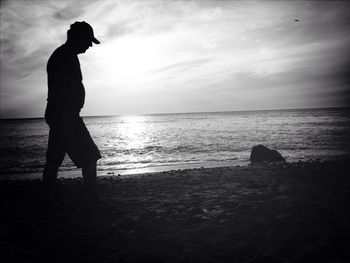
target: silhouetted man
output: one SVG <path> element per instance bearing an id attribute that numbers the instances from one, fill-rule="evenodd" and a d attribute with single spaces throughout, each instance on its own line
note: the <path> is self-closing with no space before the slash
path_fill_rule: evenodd
<path id="1" fill-rule="evenodd" d="M 67 153 L 77 167 L 82 169 L 85 190 L 90 200 L 95 201 L 97 197 L 96 194 L 96 161 L 101 158 L 100 152 L 91 137 L 80 115 L 80 110 L 84 106 L 85 94 L 79 60 L 77 55 L 86 51 L 93 43 L 97 44 L 101 43 L 94 36 L 92 27 L 87 22 L 75 22 L 67 32 L 67 39 L 66 43 L 57 48 L 50 57 L 47 64 L 48 84 L 48 94 L 47 105 L 45 113 L 45 119 L 50 128 L 48 146 L 46 156 L 46 165 L 43 173 L 44 193 L 45 201 L 47 205 L 52 205 L 54 201 L 53 197 L 57 174 L 58 169 Z"/>

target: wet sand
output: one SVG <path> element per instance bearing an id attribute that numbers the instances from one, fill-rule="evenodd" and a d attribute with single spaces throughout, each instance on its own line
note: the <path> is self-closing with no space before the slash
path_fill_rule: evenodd
<path id="1" fill-rule="evenodd" d="M 330 162 L 307 162 L 183 170 L 149 174 L 126 178 L 115 176 L 98 178 L 101 204 L 95 208 L 86 202 L 82 194 L 82 179 L 60 179 L 58 185 L 58 201 L 61 207 L 50 213 L 43 211 L 40 202 L 41 180 L 0 181 L 1 209 L 0 225 L 1 239 L 1 257 L 10 262 L 347 262 L 350 258 L 349 236 L 350 232 L 350 178 L 349 159 Z"/>

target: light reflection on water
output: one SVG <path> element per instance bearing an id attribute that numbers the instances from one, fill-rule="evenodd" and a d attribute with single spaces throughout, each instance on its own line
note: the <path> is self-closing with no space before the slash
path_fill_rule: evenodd
<path id="1" fill-rule="evenodd" d="M 141 169 L 157 170 L 168 167 L 176 167 L 203 166 L 225 164 L 248 164 L 250 151 L 254 145 L 261 144 L 277 149 L 289 161 L 306 160 L 312 158 L 328 159 L 350 155 L 350 116 L 349 109 L 315 109 L 307 110 L 262 111 L 238 112 L 206 113 L 127 116 L 95 117 L 83 118 L 91 134 L 101 151 L 103 157 L 99 162 L 98 170 L 108 170 L 129 171 L 133 169 Z M 1 174 L 8 173 L 40 172 L 44 165 L 47 140 L 48 128 L 43 119 L 28 120 L 1 121 L 0 140 L 0 170 Z M 64 161 L 62 170 L 70 170 L 75 168 L 67 156 Z"/>

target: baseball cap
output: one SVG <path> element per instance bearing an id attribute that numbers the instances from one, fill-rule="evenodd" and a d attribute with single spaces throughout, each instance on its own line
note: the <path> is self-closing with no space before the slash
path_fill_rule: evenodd
<path id="1" fill-rule="evenodd" d="M 72 33 L 82 37 L 85 37 L 92 41 L 92 42 L 96 44 L 100 44 L 100 40 L 99 42 L 94 36 L 93 28 L 86 22 L 84 21 L 81 22 L 77 21 L 70 26 L 70 29 Z"/>

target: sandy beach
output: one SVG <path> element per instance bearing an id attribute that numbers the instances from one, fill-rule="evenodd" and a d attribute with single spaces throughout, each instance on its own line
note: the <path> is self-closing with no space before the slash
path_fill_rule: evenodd
<path id="1" fill-rule="evenodd" d="M 350 193 L 349 160 L 325 162 L 315 161 L 305 162 L 268 164 L 200 169 L 182 170 L 140 175 L 135 177 L 107 176 L 98 179 L 101 204 L 95 208 L 86 203 L 82 194 L 82 179 L 60 179 L 57 191 L 60 207 L 50 213 L 43 211 L 40 202 L 41 180 L 6 180 L 0 182 L 1 206 L 0 229 L 1 233 L 1 257 L 10 262 L 347 262 L 350 258 L 350 250 L 348 242 L 350 231 Z"/>

